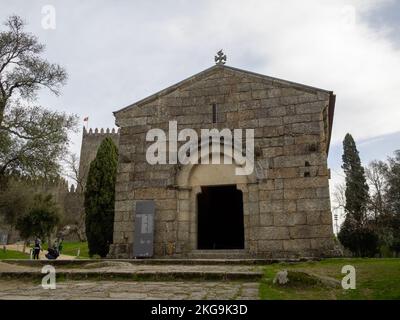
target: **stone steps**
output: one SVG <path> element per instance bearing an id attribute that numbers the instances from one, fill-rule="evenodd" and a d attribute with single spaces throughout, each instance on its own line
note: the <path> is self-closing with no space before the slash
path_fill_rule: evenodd
<path id="1" fill-rule="evenodd" d="M 141 281 L 175 281 L 179 280 L 196 281 L 249 281 L 257 281 L 261 279 L 264 274 L 261 272 L 219 272 L 185 271 L 160 271 L 148 272 L 144 271 L 140 272 L 111 272 L 109 271 L 105 272 L 91 271 L 79 272 L 63 271 L 65 270 L 56 272 L 57 279 L 68 280 L 118 280 Z M 45 275 L 38 271 L 11 272 L 0 272 L 0 280 L 9 279 L 42 279 Z"/>
<path id="2" fill-rule="evenodd" d="M 186 265 L 182 264 L 168 265 L 170 264 L 137 264 L 124 261 L 106 260 L 92 260 L 85 263 L 87 264 L 76 264 L 72 263 L 68 265 L 56 264 L 52 263 L 55 269 L 57 278 L 65 280 L 83 280 L 87 279 L 102 280 L 160 281 L 193 280 L 236 280 L 257 281 L 263 277 L 262 267 L 249 265 L 223 265 L 191 264 Z M 11 263 L 3 260 L 0 264 L 0 280 L 9 278 L 20 279 L 42 279 L 44 275 L 41 271 L 44 264 L 35 260 L 35 264 L 27 265 L 22 265 L 18 263 Z"/>
<path id="3" fill-rule="evenodd" d="M 237 249 L 230 250 L 220 249 L 216 249 L 212 250 L 194 250 L 186 255 L 189 257 L 187 258 L 192 259 L 245 259 L 249 257 L 247 250 Z"/>
<path id="4" fill-rule="evenodd" d="M 314 258 L 282 259 L 264 259 L 256 258 L 252 259 L 239 257 L 233 253 L 229 254 L 233 258 L 220 258 L 220 253 L 205 252 L 205 250 L 199 250 L 200 252 L 194 252 L 187 258 L 182 258 L 178 257 L 174 258 L 130 259 L 101 259 L 97 260 L 87 259 L 63 260 L 29 260 L 13 259 L 1 260 L 1 262 L 23 266 L 41 266 L 45 265 L 64 266 L 84 266 L 84 265 L 96 262 L 119 262 L 128 263 L 134 265 L 262 265 L 283 262 L 291 263 L 292 262 L 317 261 L 322 259 Z"/>

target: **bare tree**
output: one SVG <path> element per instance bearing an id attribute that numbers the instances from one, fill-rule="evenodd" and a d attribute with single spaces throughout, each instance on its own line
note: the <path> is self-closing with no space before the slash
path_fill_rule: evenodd
<path id="1" fill-rule="evenodd" d="M 68 153 L 68 157 L 64 160 L 66 172 L 66 176 L 71 179 L 76 183 L 76 192 L 81 194 L 83 202 L 84 183 L 83 185 L 84 177 L 80 176 L 79 169 L 79 158 L 76 154 L 72 153 Z M 68 228 L 70 233 L 74 233 L 78 237 L 79 241 L 85 241 L 85 211 L 81 210 L 77 218 L 69 224 Z"/>
<path id="2" fill-rule="evenodd" d="M 338 221 L 339 216 L 343 218 L 344 218 L 345 209 L 346 201 L 345 193 L 346 187 L 344 182 L 335 185 L 334 187 L 332 203 L 332 210 L 334 214 L 336 232 L 340 231 L 339 230 Z"/>
<path id="3" fill-rule="evenodd" d="M 0 33 L 0 73 L 1 77 L 0 86 L 0 124 L 2 124 L 5 110 L 13 94 L 19 94 L 22 98 L 35 99 L 37 92 L 41 87 L 46 87 L 54 93 L 58 96 L 60 87 L 65 84 L 67 77 L 66 71 L 57 64 L 51 64 L 40 57 L 46 47 L 43 44 L 39 43 L 37 37 L 24 31 L 25 22 L 18 16 L 12 16 L 4 23 L 8 30 Z"/>
<path id="4" fill-rule="evenodd" d="M 333 200 L 334 206 L 331 208 L 334 210 L 340 209 L 344 210 L 346 203 L 346 198 L 345 194 L 346 186 L 344 182 L 343 183 L 337 184 L 335 185 L 333 193 Z"/>
<path id="5" fill-rule="evenodd" d="M 387 185 L 385 174 L 387 171 L 387 164 L 382 161 L 375 160 L 370 163 L 366 169 L 366 175 L 367 181 L 370 187 L 370 209 L 374 216 L 375 221 L 377 222 L 380 216 L 385 215 L 385 203 L 384 196 Z"/>
<path id="6" fill-rule="evenodd" d="M 39 89 L 46 88 L 56 95 L 60 92 L 60 88 L 65 84 L 67 77 L 66 71 L 59 65 L 50 63 L 40 56 L 44 51 L 45 46 L 39 42 L 36 36 L 24 31 L 25 22 L 19 16 L 12 16 L 5 22 L 6 30 L 0 32 L 0 178 L 5 178 L 7 174 L 16 172 L 22 175 L 52 177 L 59 175 L 61 170 L 59 165 L 62 155 L 66 152 L 68 143 L 68 131 L 76 128 L 77 117 L 57 112 L 53 112 L 44 108 L 30 104 L 36 100 Z"/>
<path id="7" fill-rule="evenodd" d="M 81 177 L 79 173 L 79 158 L 76 154 L 72 153 L 69 153 L 67 159 L 64 160 L 64 161 L 66 165 L 66 176 L 71 179 L 76 183 L 76 190 L 81 193 L 83 193 L 84 189 L 83 180 L 84 182 L 84 177 Z"/>

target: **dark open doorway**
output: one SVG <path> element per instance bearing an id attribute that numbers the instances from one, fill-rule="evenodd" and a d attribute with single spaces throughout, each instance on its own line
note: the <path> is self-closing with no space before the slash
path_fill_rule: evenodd
<path id="1" fill-rule="evenodd" d="M 236 189 L 236 185 L 227 185 L 225 186 L 210 186 L 202 187 L 202 192 L 197 196 L 198 210 L 198 249 L 244 249 L 244 233 L 243 210 L 243 199 L 242 192 Z"/>

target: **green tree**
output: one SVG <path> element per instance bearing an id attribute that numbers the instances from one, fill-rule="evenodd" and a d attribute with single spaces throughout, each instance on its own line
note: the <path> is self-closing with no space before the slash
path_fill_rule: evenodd
<path id="1" fill-rule="evenodd" d="M 356 147 L 356 144 L 353 138 L 350 134 L 346 134 L 343 144 L 344 152 L 342 158 L 343 163 L 342 168 L 344 170 L 346 187 L 345 194 L 346 201 L 345 208 L 346 213 L 352 216 L 357 222 L 361 223 L 366 219 L 369 197 L 369 188 L 366 181 L 365 172 L 360 160 L 359 153 Z"/>
<path id="2" fill-rule="evenodd" d="M 350 250 L 355 256 L 366 257 L 372 257 L 378 252 L 379 239 L 378 235 L 375 230 L 373 224 L 370 223 L 361 225 L 355 219 L 350 216 L 346 216 L 345 220 L 341 227 L 338 237 L 343 246 Z"/>
<path id="3" fill-rule="evenodd" d="M 22 175 L 32 176 L 53 177 L 60 174 L 60 161 L 68 146 L 68 132 L 76 127 L 76 117 L 48 110 L 39 106 L 30 104 L 37 100 L 37 94 L 41 88 L 46 88 L 58 96 L 61 87 L 65 84 L 67 77 L 66 71 L 57 64 L 51 64 L 42 57 L 45 48 L 34 35 L 24 31 L 25 24 L 19 16 L 10 16 L 5 24 L 6 30 L 0 32 L 0 180 L 1 186 L 5 186 L 7 176 L 16 172 Z"/>
<path id="4" fill-rule="evenodd" d="M 86 185 L 85 196 L 85 208 L 86 218 L 85 222 L 86 228 L 86 233 L 90 255 L 98 254 L 102 257 L 106 256 L 109 250 L 113 235 L 114 213 L 115 186 L 118 158 L 118 150 L 112 139 L 107 137 L 102 142 L 97 152 L 96 158 L 91 162 Z"/>
<path id="5" fill-rule="evenodd" d="M 360 159 L 356 144 L 353 138 L 350 134 L 346 134 L 343 143 L 343 148 L 344 152 L 342 158 L 343 163 L 342 167 L 345 174 L 345 185 L 346 183 L 345 196 L 346 202 L 344 207 L 346 215 L 343 225 L 338 235 L 338 237 L 342 244 L 356 255 L 361 256 L 370 256 L 374 254 L 378 247 L 378 238 L 368 218 L 369 192 L 369 188 L 366 179 L 365 172 Z"/>
<path id="6" fill-rule="evenodd" d="M 396 150 L 394 153 L 394 157 L 388 157 L 388 164 L 386 174 L 387 187 L 385 195 L 389 214 L 389 218 L 387 219 L 390 230 L 393 238 L 390 247 L 392 250 L 398 253 L 400 252 L 400 150 Z"/>
<path id="7" fill-rule="evenodd" d="M 14 227 L 19 217 L 27 213 L 32 206 L 35 191 L 33 187 L 29 186 L 25 181 L 21 181 L 16 179 L 10 179 L 7 189 L 0 193 L 0 215 L 5 223 L 11 227 Z"/>
<path id="8" fill-rule="evenodd" d="M 58 209 L 57 205 L 53 200 L 52 195 L 45 195 L 39 194 L 34 197 L 34 202 L 32 207 L 27 214 L 22 216 L 17 219 L 16 228 L 20 233 L 21 237 L 26 240 L 32 237 L 38 237 L 42 239 L 47 239 L 49 244 L 51 235 L 59 223 L 60 222 L 60 218 L 58 214 Z"/>
<path id="9" fill-rule="evenodd" d="M 400 150 L 397 150 L 394 152 L 395 156 L 393 157 L 388 157 L 388 167 L 386 173 L 387 184 L 388 184 L 386 195 L 387 201 L 389 206 L 389 210 L 393 213 L 400 215 Z"/>

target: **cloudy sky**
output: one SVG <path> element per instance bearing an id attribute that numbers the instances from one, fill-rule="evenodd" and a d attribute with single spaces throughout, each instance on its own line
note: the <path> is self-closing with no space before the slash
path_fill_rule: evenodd
<path id="1" fill-rule="evenodd" d="M 40 102 L 44 106 L 77 114 L 82 118 L 89 115 L 89 127 L 112 127 L 114 123 L 112 112 L 213 65 L 213 56 L 222 47 L 228 56 L 228 65 L 334 91 L 337 96 L 336 109 L 329 163 L 332 170 L 332 184 L 340 180 L 341 141 L 347 131 L 352 133 L 358 143 L 364 165 L 375 158 L 384 159 L 400 146 L 400 1 L 380 0 L 314 0 L 294 1 L 255 0 L 237 1 L 232 0 L 188 1 L 181 0 L 145 1 L 50 1 L 0 0 L 0 18 L 3 22 L 9 14 L 18 14 L 28 22 L 28 30 L 36 34 L 47 47 L 46 55 L 49 60 L 65 66 L 69 75 L 69 80 L 60 97 L 54 97 L 43 91 Z M 42 11 L 45 5 L 53 5 L 56 15 L 56 29 L 43 29 L 42 22 L 45 16 Z M 79 153 L 81 133 L 73 136 L 73 149 Z"/>

